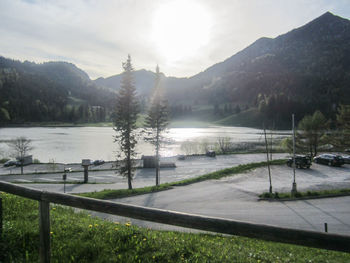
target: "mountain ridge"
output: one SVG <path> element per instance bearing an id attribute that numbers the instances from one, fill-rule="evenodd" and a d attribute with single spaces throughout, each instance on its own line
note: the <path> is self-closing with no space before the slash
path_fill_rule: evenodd
<path id="1" fill-rule="evenodd" d="M 347 28 L 349 24 L 349 20 L 340 17 L 332 14 L 331 12 L 327 12 L 306 24 L 298 28 L 290 30 L 289 32 L 282 34 L 274 38 L 261 37 L 245 48 L 226 59 L 213 65 L 201 72 L 190 77 L 182 78 L 171 77 L 173 82 L 180 79 L 182 81 L 187 80 L 187 84 L 188 88 L 192 88 L 194 86 L 207 86 L 217 78 L 222 78 L 223 76 L 241 68 L 241 64 L 246 62 L 247 58 L 252 59 L 267 54 L 276 46 L 281 45 L 285 42 L 287 42 L 292 38 L 294 40 L 304 34 L 303 31 L 318 31 L 314 29 L 315 25 L 317 29 L 324 28 L 319 26 L 320 24 L 333 26 L 332 25 L 341 21 Z M 98 84 L 106 87 L 113 88 L 113 84 L 110 81 L 107 86 L 104 84 L 102 79 L 99 79 Z M 105 79 L 111 79 L 122 74 L 117 74 Z M 174 85 L 170 84 L 169 89 L 172 89 Z M 155 74 L 151 71 L 146 71 L 151 74 Z M 117 82 L 114 85 L 118 87 Z M 138 70 L 134 73 L 138 74 Z M 151 90 L 150 86 L 147 90 Z M 136 80 L 136 87 L 138 84 Z"/>
<path id="2" fill-rule="evenodd" d="M 350 21 L 327 12 L 306 24 L 274 38 L 261 37 L 245 48 L 221 62 L 216 63 L 202 72 L 187 78 L 168 77 L 163 75 L 161 81 L 170 104 L 178 109 L 201 105 L 207 109 L 211 105 L 213 118 L 225 118 L 234 112 L 225 109 L 245 109 L 251 111 L 255 109 L 260 113 L 255 116 L 261 116 L 259 122 L 269 121 L 282 124 L 294 112 L 299 120 L 305 115 L 319 109 L 329 117 L 334 117 L 337 106 L 341 103 L 350 104 L 350 44 Z M 26 61 L 22 63 L 5 59 L 0 57 L 0 78 L 8 75 L 5 71 L 9 68 L 13 68 L 23 75 L 37 74 L 38 78 L 45 84 L 43 88 L 48 92 L 47 87 L 54 83 L 55 89 L 62 89 L 65 103 L 69 94 L 86 101 L 93 105 L 107 105 L 103 102 L 107 97 L 111 101 L 114 93 L 120 86 L 121 74 L 91 80 L 87 74 L 73 64 L 65 62 L 49 62 L 38 64 Z M 135 85 L 140 97 L 147 102 L 154 85 L 155 73 L 148 70 L 142 69 L 134 72 Z M 5 108 L 6 100 L 0 101 L 0 107 Z M 227 123 L 234 126 L 236 123 Z M 112 102 L 107 107 L 111 108 Z M 198 110 L 194 109 L 193 114 Z"/>

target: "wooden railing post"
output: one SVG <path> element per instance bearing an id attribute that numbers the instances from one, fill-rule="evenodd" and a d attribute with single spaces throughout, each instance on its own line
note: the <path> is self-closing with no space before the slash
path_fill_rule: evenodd
<path id="1" fill-rule="evenodd" d="M 3 231 L 2 232 L 3 226 L 3 219 L 2 204 L 2 199 L 0 196 L 0 242 L 2 239 L 2 233 Z"/>
<path id="2" fill-rule="evenodd" d="M 50 203 L 46 201 L 39 201 L 39 224 L 40 246 L 40 262 L 45 263 L 51 262 L 50 261 L 50 254 L 51 256 L 50 249 L 50 212 L 49 214 Z"/>

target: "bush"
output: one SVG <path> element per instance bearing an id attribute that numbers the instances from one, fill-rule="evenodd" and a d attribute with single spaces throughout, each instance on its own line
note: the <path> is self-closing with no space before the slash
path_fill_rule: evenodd
<path id="1" fill-rule="evenodd" d="M 264 192 L 266 193 L 263 193 L 261 197 L 264 198 L 273 198 L 273 194 L 272 194 L 268 192 Z"/>
<path id="2" fill-rule="evenodd" d="M 298 192 L 296 192 L 295 195 L 295 197 L 299 198 L 302 197 L 302 193 Z"/>
<path id="3" fill-rule="evenodd" d="M 319 192 L 311 191 L 307 191 L 306 195 L 309 196 L 318 196 L 319 194 Z"/>
<path id="4" fill-rule="evenodd" d="M 0 163 L 4 163 L 10 160 L 9 158 L 2 158 L 1 160 L 0 158 Z"/>
<path id="5" fill-rule="evenodd" d="M 33 162 L 35 164 L 40 164 L 40 161 L 38 159 L 34 159 Z"/>

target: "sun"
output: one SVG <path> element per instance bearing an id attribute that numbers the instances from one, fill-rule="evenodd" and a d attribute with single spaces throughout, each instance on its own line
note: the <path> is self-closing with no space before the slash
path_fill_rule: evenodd
<path id="1" fill-rule="evenodd" d="M 211 21 L 210 12 L 201 4 L 197 2 L 189 0 L 180 0 L 178 1 L 172 1 L 162 5 L 156 10 L 154 14 L 152 28 L 152 38 L 160 55 L 168 62 L 172 62 L 193 56 L 204 46 L 208 43 L 210 37 Z"/>

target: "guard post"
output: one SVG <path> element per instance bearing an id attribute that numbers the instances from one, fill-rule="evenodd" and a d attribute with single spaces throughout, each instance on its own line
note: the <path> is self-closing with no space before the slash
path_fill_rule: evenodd
<path id="1" fill-rule="evenodd" d="M 66 187 L 67 173 L 71 172 L 73 170 L 70 168 L 64 168 L 64 173 L 62 177 L 62 178 L 64 182 L 64 192 L 65 194 Z"/>
<path id="2" fill-rule="evenodd" d="M 82 165 L 84 168 L 84 183 L 88 183 L 88 168 L 90 165 L 91 164 L 90 159 L 82 159 Z"/>

